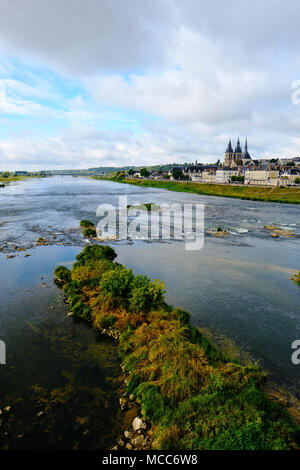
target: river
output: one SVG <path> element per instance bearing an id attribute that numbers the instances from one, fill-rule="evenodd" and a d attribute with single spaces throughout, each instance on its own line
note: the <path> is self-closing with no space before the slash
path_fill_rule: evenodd
<path id="1" fill-rule="evenodd" d="M 288 278 L 300 268 L 300 238 L 273 238 L 264 230 L 265 225 L 273 224 L 293 231 L 296 236 L 300 235 L 300 206 L 187 194 L 78 177 L 53 177 L 44 179 L 28 179 L 11 184 L 0 191 L 0 339 L 6 342 L 8 363 L 0 366 L 0 409 L 10 405 L 15 412 L 14 428 L 10 427 L 2 448 L 25 448 L 29 446 L 55 448 L 105 448 L 119 435 L 122 418 L 117 405 L 120 373 L 116 346 L 113 342 L 97 337 L 92 330 L 66 317 L 67 310 L 61 291 L 53 284 L 52 271 L 59 264 L 71 265 L 76 255 L 87 243 L 78 229 L 80 219 L 88 219 L 97 222 L 96 209 L 102 203 L 118 205 L 118 195 L 127 196 L 129 203 L 201 203 L 205 205 L 205 240 L 203 250 L 187 251 L 183 242 L 116 241 L 111 243 L 118 254 L 117 260 L 135 271 L 165 281 L 168 303 L 182 307 L 191 313 L 193 324 L 210 330 L 216 339 L 229 338 L 255 361 L 259 361 L 271 378 L 299 396 L 299 366 L 293 365 L 291 359 L 293 341 L 300 338 L 300 288 Z M 208 231 L 219 226 L 228 230 L 230 235 L 224 239 L 211 236 Z M 32 419 L 33 413 L 36 421 L 31 441 L 26 440 L 27 421 Z M 33 246 L 41 235 L 49 241 L 49 246 Z M 9 426 L 9 411 L 3 411 L 4 426 Z"/>

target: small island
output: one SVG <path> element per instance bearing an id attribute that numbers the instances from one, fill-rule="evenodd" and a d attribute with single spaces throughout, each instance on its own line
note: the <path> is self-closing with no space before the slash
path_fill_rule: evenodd
<path id="1" fill-rule="evenodd" d="M 300 285 L 300 270 L 299 272 L 295 274 L 296 275 L 290 277 L 290 279 L 294 281 L 295 283 Z"/>
<path id="2" fill-rule="evenodd" d="M 264 227 L 267 232 L 270 233 L 273 238 L 277 238 L 281 237 L 288 238 L 292 237 L 295 235 L 293 231 L 292 230 L 284 229 L 278 227 L 274 225 L 265 225 Z"/>
<path id="3" fill-rule="evenodd" d="M 195 327 L 191 326 L 188 313 L 166 303 L 164 285 L 159 279 L 153 282 L 146 276 L 133 274 L 132 270 L 116 262 L 116 253 L 110 246 L 88 245 L 78 254 L 71 270 L 59 265 L 54 272 L 55 280 L 63 289 L 73 320 L 90 323 L 96 330 L 118 342 L 121 367 L 124 374 L 122 382 L 126 384 L 120 399 L 121 409 L 134 399 L 140 409 L 134 421 L 140 439 L 125 430 L 126 449 L 162 449 L 166 450 L 183 449 L 251 449 L 262 450 L 299 448 L 299 432 L 294 420 L 279 403 L 268 398 L 262 389 L 266 377 L 256 364 L 244 365 L 224 355 Z M 112 448 L 119 450 L 118 444 Z"/>

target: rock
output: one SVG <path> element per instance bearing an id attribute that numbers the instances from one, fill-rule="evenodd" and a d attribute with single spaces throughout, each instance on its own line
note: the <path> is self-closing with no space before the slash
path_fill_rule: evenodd
<path id="1" fill-rule="evenodd" d="M 288 406 L 289 402 L 288 401 L 285 397 L 281 397 L 278 399 L 278 403 L 279 403 L 283 406 L 285 407 Z"/>
<path id="2" fill-rule="evenodd" d="M 3 409 L 7 412 L 9 412 L 11 408 L 11 406 L 7 406 Z"/>
<path id="3" fill-rule="evenodd" d="M 73 311 L 72 313 L 71 311 L 67 313 L 67 317 L 72 317 L 73 315 Z"/>
<path id="4" fill-rule="evenodd" d="M 112 450 L 118 450 L 118 446 L 115 446 L 110 449 Z"/>
<path id="5" fill-rule="evenodd" d="M 134 431 L 143 430 L 141 429 L 146 429 L 146 424 L 141 418 L 137 417 L 133 420 L 132 424 L 132 428 L 133 426 Z"/>
<path id="6" fill-rule="evenodd" d="M 126 430 L 125 432 L 124 430 L 124 435 L 126 439 L 130 439 L 132 437 L 132 433 L 131 432 Z"/>
<path id="7" fill-rule="evenodd" d="M 129 443 L 127 443 L 125 447 L 127 450 L 132 450 L 132 445 Z"/>
<path id="8" fill-rule="evenodd" d="M 119 439 L 118 442 L 118 446 L 120 447 L 124 447 L 125 444 L 123 440 L 121 439 Z"/>
<path id="9" fill-rule="evenodd" d="M 142 435 L 139 436 L 131 440 L 131 444 L 135 447 L 141 447 L 146 445 L 147 443 L 147 442 L 144 436 Z"/>
<path id="10" fill-rule="evenodd" d="M 133 394 L 130 394 L 129 399 L 132 401 L 134 401 L 135 398 Z"/>
<path id="11" fill-rule="evenodd" d="M 44 411 L 41 411 L 37 413 L 37 417 L 39 417 L 43 415 L 44 413 Z"/>
<path id="12" fill-rule="evenodd" d="M 121 409 L 122 410 L 124 411 L 127 407 L 128 403 L 126 398 L 121 397 L 120 399 L 119 397 L 119 401 Z"/>

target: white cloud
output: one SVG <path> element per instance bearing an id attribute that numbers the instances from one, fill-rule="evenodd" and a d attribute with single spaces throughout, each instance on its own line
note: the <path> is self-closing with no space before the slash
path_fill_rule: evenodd
<path id="1" fill-rule="evenodd" d="M 107 164 L 139 164 L 196 160 L 215 161 L 222 156 L 229 134 L 233 138 L 248 135 L 250 148 L 256 156 L 300 153 L 299 130 L 300 107 L 291 104 L 291 83 L 299 78 L 300 58 L 298 53 L 299 33 L 298 21 L 300 6 L 296 0 L 288 0 L 283 4 L 278 0 L 243 2 L 235 0 L 222 1 L 190 0 L 86 0 L 53 0 L 46 5 L 38 0 L 3 0 L 0 18 L 0 48 L 4 55 L 12 54 L 38 68 L 44 66 L 60 74 L 62 82 L 73 79 L 82 84 L 82 91 L 71 97 L 57 86 L 45 67 L 43 76 L 19 69 L 15 62 L 4 61 L 0 73 L 9 93 L 0 95 L 0 111 L 11 116 L 15 115 L 63 121 L 61 127 L 38 136 L 38 128 L 16 131 L 0 140 L 1 166 L 40 168 L 97 166 Z"/>

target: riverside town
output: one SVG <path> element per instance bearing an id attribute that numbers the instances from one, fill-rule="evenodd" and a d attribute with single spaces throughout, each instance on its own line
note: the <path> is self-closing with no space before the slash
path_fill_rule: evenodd
<path id="1" fill-rule="evenodd" d="M 300 289 L 300 2 L 296 0 L 209 0 L 0 0 L 0 456 L 3 469 L 14 464 L 43 466 L 47 462 L 54 470 L 66 457 L 68 465 L 93 468 L 185 465 L 204 467 L 203 456 L 213 465 L 217 459 L 256 463 L 265 454 L 267 458 L 284 459 L 285 467 L 300 449 Z"/>

